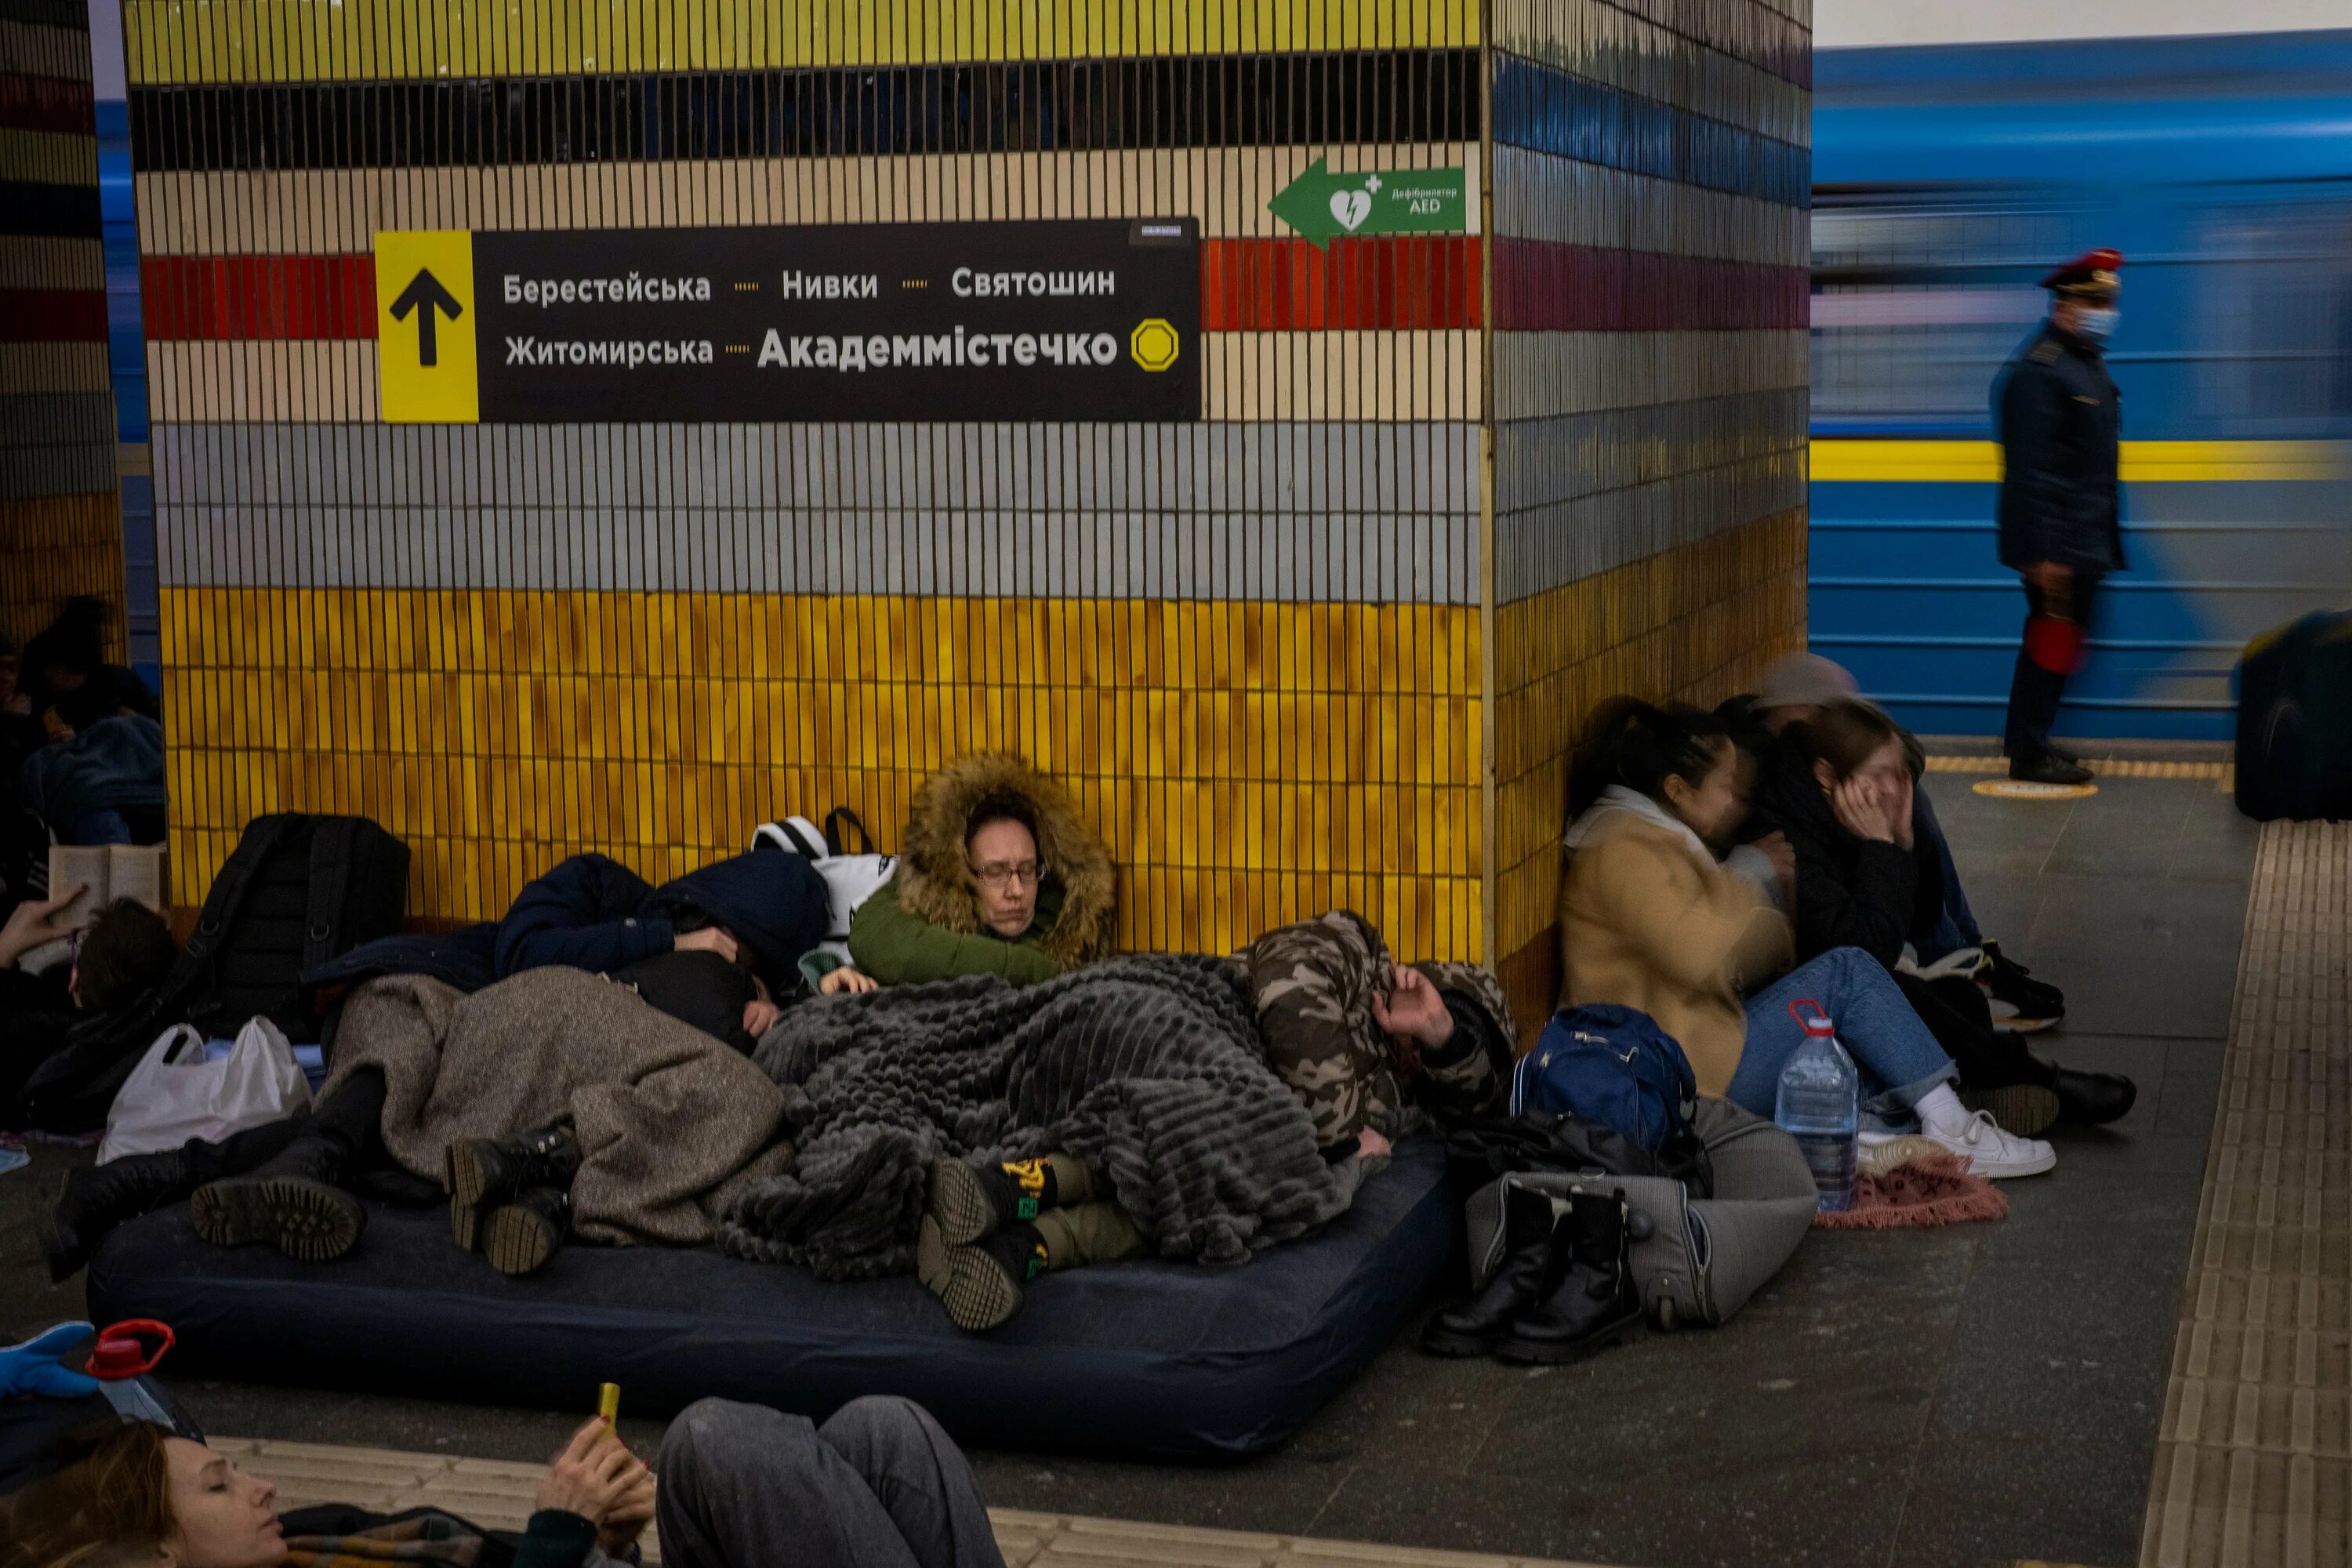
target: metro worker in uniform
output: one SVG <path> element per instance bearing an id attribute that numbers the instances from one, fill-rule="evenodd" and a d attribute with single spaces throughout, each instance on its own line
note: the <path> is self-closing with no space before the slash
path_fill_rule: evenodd
<path id="1" fill-rule="evenodd" d="M 2053 297 L 2048 320 L 2001 372 L 1993 391 L 1994 426 L 2005 458 L 1998 513 L 2000 562 L 2021 574 L 2029 605 L 2025 637 L 2016 664 L 2004 729 L 2011 778 L 2050 784 L 2080 784 L 2093 774 L 2050 739 L 2067 677 L 2076 664 L 2103 578 L 2124 566 L 2120 532 L 2118 391 L 2104 360 L 2104 345 L 2118 321 L 2120 252 L 2105 248 L 2089 251 L 2041 279 Z"/>

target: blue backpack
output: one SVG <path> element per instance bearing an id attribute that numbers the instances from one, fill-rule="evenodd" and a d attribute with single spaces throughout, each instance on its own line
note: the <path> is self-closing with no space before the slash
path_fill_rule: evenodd
<path id="1" fill-rule="evenodd" d="M 1682 1047 L 1645 1013 L 1616 1005 L 1592 1005 L 1559 1011 L 1545 1027 L 1535 1047 L 1518 1061 L 1513 1076 L 1510 1113 L 1570 1114 L 1610 1128 L 1654 1154 L 1689 1139 L 1696 1096 L 1696 1078 Z"/>

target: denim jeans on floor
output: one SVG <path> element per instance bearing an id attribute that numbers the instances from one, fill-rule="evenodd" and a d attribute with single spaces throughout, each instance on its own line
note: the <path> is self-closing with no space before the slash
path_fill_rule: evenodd
<path id="1" fill-rule="evenodd" d="M 1914 943 L 1921 964 L 1931 964 L 1957 951 L 1981 946 L 1983 938 L 1964 893 L 1961 879 L 1948 840 L 1925 789 L 1916 791 L 1915 830 L 1927 835 L 1936 849 L 1942 874 L 1943 900 L 1940 920 L 1929 938 Z"/>
<path id="2" fill-rule="evenodd" d="M 1878 961 L 1862 949 L 1848 947 L 1828 951 L 1746 1000 L 1748 1033 L 1727 1098 L 1768 1120 L 1775 1113 L 1780 1072 L 1805 1037 L 1788 1008 L 1792 999 L 1811 998 L 1834 1021 L 1838 1038 L 1861 1070 L 1864 1112 L 1885 1123 L 1903 1123 L 1920 1097 L 1957 1077 L 1957 1068 Z"/>

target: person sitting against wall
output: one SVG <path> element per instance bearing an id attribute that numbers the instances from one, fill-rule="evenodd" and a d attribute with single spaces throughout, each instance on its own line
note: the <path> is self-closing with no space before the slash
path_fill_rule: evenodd
<path id="1" fill-rule="evenodd" d="M 1900 731 L 1883 712 L 1857 700 L 1823 703 L 1784 727 L 1762 763 L 1748 828 L 1780 831 L 1792 847 L 1797 865 L 1795 936 L 1800 958 L 1851 947 L 1869 952 L 1890 972 L 1907 1000 L 1960 1068 L 1963 1101 L 1993 1112 L 2002 1125 L 2031 1135 L 2059 1121 L 2089 1126 L 2112 1122 L 2129 1111 L 2137 1091 L 2126 1077 L 2064 1069 L 2036 1058 L 2018 1035 L 1995 1032 L 1984 995 L 1968 974 L 1931 977 L 1902 968 L 1906 944 L 1928 943 L 1946 917 L 1942 858 L 1918 831 L 1917 792 Z"/>
<path id="2" fill-rule="evenodd" d="M 1040 983 L 1110 952 L 1116 894 L 1115 876 L 1107 847 L 1084 826 L 1062 789 L 1022 758 L 977 753 L 950 763 L 924 783 L 916 796 L 896 873 L 856 910 L 847 942 L 856 973 L 886 986 L 978 975 L 999 975 L 1016 985 Z"/>
<path id="3" fill-rule="evenodd" d="M 509 1562 L 515 1568 L 605 1568 L 632 1560 L 644 1528 L 657 1519 L 664 1560 L 672 1568 L 766 1568 L 786 1541 L 802 1568 L 859 1568 L 884 1563 L 919 1568 L 1003 1568 L 1003 1560 L 969 1460 L 925 1410 L 902 1397 L 871 1396 L 851 1402 L 824 1423 L 716 1398 L 692 1405 L 669 1426 L 654 1467 L 638 1460 L 600 1416 L 582 1427 L 547 1468 L 523 1535 L 499 1540 L 433 1508 L 388 1516 L 334 1503 L 279 1515 L 274 1487 L 205 1445 L 144 1421 L 86 1421 L 50 1442 L 0 1499 L 0 1568 L 94 1568 L 100 1563 L 154 1568 L 276 1568 L 291 1561 L 323 1563 L 408 1559 L 443 1563 Z"/>
<path id="4" fill-rule="evenodd" d="M 161 722 L 161 709 L 155 694 L 130 668 L 106 660 L 103 644 L 110 612 L 102 600 L 83 595 L 68 601 L 54 622 L 28 641 L 21 653 L 20 677 L 30 699 L 27 705 L 48 742 L 63 743 L 103 719 L 129 714 Z"/>
<path id="5" fill-rule="evenodd" d="M 131 899 L 118 899 L 100 909 L 88 925 L 78 930 L 65 914 L 84 891 L 75 887 L 54 897 L 20 902 L 0 927 L 0 1126 L 12 1124 L 15 1096 L 37 1064 L 67 1044 L 67 1037 L 78 1024 L 131 1004 L 162 983 L 179 955 L 167 921 L 159 913 Z M 33 974 L 19 966 L 23 957 L 62 938 L 72 939 L 72 959 Z"/>
<path id="6" fill-rule="evenodd" d="M 1988 998 L 1995 1027 L 2005 1033 L 2032 1033 L 2053 1027 L 2064 1019 L 2063 992 L 2009 958 L 1997 941 L 1984 937 L 1967 897 L 1962 879 L 1927 790 L 1916 787 L 1925 773 L 1925 750 L 1915 736 L 1898 727 L 1907 771 L 1913 783 L 1911 836 L 1934 863 L 1934 884 L 1940 896 L 1933 921 L 1914 925 L 1906 938 L 1920 964 L 1930 969 L 1969 951 L 1982 954 L 1972 978 Z M 1775 739 L 1791 724 L 1811 718 L 1828 704 L 1859 699 L 1859 685 L 1849 671 L 1828 658 L 1809 652 L 1784 656 L 1767 669 L 1757 693 L 1732 698 L 1717 709 L 1759 772 Z"/>
<path id="7" fill-rule="evenodd" d="M 1724 1097 L 1767 1119 L 1775 1114 L 1780 1071 L 1804 1037 L 1790 1005 L 1811 999 L 1830 1016 L 1864 1078 L 1866 1141 L 1895 1137 L 1915 1119 L 1925 1135 L 1970 1161 L 1975 1173 L 1997 1179 L 2037 1174 L 2055 1167 L 2049 1143 L 2011 1136 L 1986 1112 L 1971 1113 L 1953 1090 L 1958 1069 L 1876 959 L 1858 948 L 1835 948 L 1794 969 L 1791 925 L 1748 879 L 1722 866 L 1712 846 L 1727 842 L 1746 816 L 1741 759 L 1725 723 L 1712 714 L 1620 698 L 1601 705 L 1591 718 L 1571 765 L 1570 855 L 1560 901 L 1566 1005 L 1616 1004 L 1646 1012 L 1685 1049 L 1703 1095 Z M 1785 843 L 1771 849 L 1788 907 L 1796 905 L 1799 871 Z"/>

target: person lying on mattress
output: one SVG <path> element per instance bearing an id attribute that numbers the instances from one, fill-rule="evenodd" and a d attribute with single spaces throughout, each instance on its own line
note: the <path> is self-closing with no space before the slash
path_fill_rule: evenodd
<path id="1" fill-rule="evenodd" d="M 646 1525 L 657 1520 L 664 1562 L 673 1568 L 768 1568 L 787 1541 L 795 1568 L 861 1568 L 882 1563 L 925 1568 L 1003 1568 L 970 1461 L 925 1410 L 904 1398 L 872 1396 L 852 1402 L 824 1422 L 714 1398 L 692 1405 L 671 1423 L 651 1468 L 637 1458 L 598 1416 L 581 1428 L 547 1468 L 522 1536 L 498 1537 L 433 1508 L 389 1516 L 335 1503 L 278 1514 L 275 1487 L 205 1445 L 147 1422 L 82 1415 L 0 1481 L 0 1568 L 254 1568 L 400 1560 L 483 1568 L 616 1568 L 632 1559 Z"/>
<path id="2" fill-rule="evenodd" d="M 855 913 L 848 942 L 856 974 L 888 986 L 984 975 L 999 975 L 1015 985 L 1036 984 L 1109 952 L 1117 883 L 1108 850 L 1082 823 L 1062 789 L 1020 757 L 975 753 L 954 762 L 927 780 L 917 793 L 896 872 Z"/>

